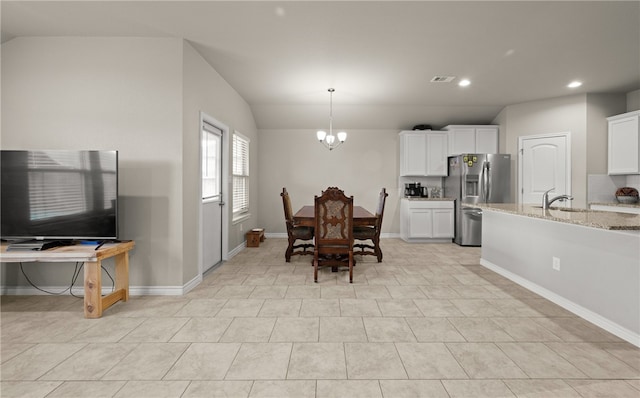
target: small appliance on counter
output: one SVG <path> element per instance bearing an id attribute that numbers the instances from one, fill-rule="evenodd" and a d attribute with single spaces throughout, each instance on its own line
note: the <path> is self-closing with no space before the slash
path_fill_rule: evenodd
<path id="1" fill-rule="evenodd" d="M 404 196 L 407 198 L 424 198 L 428 197 L 428 191 L 427 187 L 422 187 L 420 182 L 416 182 L 414 183 L 406 183 L 405 186 Z"/>

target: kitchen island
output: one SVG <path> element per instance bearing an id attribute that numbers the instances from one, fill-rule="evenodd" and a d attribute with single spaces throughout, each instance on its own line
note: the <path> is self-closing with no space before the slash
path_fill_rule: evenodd
<path id="1" fill-rule="evenodd" d="M 483 209 L 481 264 L 631 343 L 640 347 L 640 215 L 594 211 L 583 209 L 569 209 L 553 208 L 546 210 L 534 206 L 511 204 L 488 204 L 477 206 Z"/>

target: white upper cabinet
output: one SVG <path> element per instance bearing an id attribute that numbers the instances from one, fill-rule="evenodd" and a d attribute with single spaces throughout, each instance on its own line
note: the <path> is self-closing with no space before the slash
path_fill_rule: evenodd
<path id="1" fill-rule="evenodd" d="M 448 172 L 447 161 L 447 154 L 448 138 L 446 133 L 433 131 L 426 134 L 426 150 L 427 154 L 426 161 L 426 176 L 447 176 Z"/>
<path id="2" fill-rule="evenodd" d="M 400 176 L 447 176 L 447 132 L 425 130 L 423 131 L 404 131 L 400 132 Z"/>
<path id="3" fill-rule="evenodd" d="M 467 153 L 498 153 L 498 126 L 492 125 L 449 125 L 444 128 L 448 134 L 448 154 L 449 156 Z"/>
<path id="4" fill-rule="evenodd" d="M 411 176 L 426 175 L 426 135 L 424 132 L 416 131 L 404 131 L 400 133 L 400 176 Z"/>
<path id="5" fill-rule="evenodd" d="M 448 155 L 454 155 L 466 153 L 476 153 L 476 135 L 475 128 L 471 127 L 453 126 L 455 128 L 451 130 L 448 129 L 452 126 L 448 126 L 444 128 L 448 131 Z"/>
<path id="6" fill-rule="evenodd" d="M 619 174 L 640 174 L 640 111 L 635 111 L 607 118 L 608 122 L 608 174 L 612 175 Z"/>
<path id="7" fill-rule="evenodd" d="M 497 126 L 490 126 L 485 128 L 476 128 L 476 153 L 499 153 L 498 145 L 499 139 Z"/>

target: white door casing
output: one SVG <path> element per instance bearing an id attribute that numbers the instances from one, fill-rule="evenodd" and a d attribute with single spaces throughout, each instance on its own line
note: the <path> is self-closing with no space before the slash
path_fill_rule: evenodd
<path id="1" fill-rule="evenodd" d="M 571 195 L 571 148 L 569 131 L 552 134 L 523 136 L 519 138 L 518 159 L 518 193 L 519 203 L 541 205 L 543 192 L 553 188 L 549 196 L 565 194 Z"/>
<path id="2" fill-rule="evenodd" d="M 226 258 L 228 249 L 228 216 L 225 205 L 228 201 L 227 187 L 228 183 L 226 163 L 223 159 L 228 159 L 229 131 L 228 127 L 205 114 L 201 112 L 200 119 L 200 126 L 207 124 L 214 127 L 219 133 L 219 139 L 216 147 L 219 164 L 216 172 L 219 184 L 220 194 L 200 201 L 200 256 L 199 267 L 202 274 Z M 202 180 L 203 174 L 201 157 L 200 180 Z M 203 144 L 202 136 L 205 132 L 201 126 L 201 145 Z M 202 157 L 202 147 L 200 152 Z M 203 197 L 201 188 L 201 198 Z"/>

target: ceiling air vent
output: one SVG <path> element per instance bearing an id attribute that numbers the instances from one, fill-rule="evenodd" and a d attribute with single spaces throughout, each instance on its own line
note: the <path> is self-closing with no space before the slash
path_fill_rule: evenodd
<path id="1" fill-rule="evenodd" d="M 455 78 L 455 76 L 434 76 L 430 81 L 430 82 L 435 83 L 448 83 L 452 82 Z"/>

